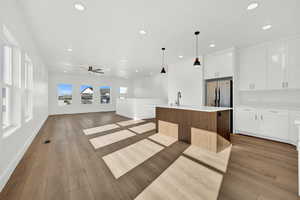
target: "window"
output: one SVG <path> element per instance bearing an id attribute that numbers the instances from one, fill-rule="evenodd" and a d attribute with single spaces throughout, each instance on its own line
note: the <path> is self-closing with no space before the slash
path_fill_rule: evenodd
<path id="1" fill-rule="evenodd" d="M 60 106 L 71 105 L 72 103 L 72 85 L 68 84 L 59 84 L 57 88 L 58 96 L 58 105 Z"/>
<path id="2" fill-rule="evenodd" d="M 80 87 L 81 103 L 82 104 L 92 104 L 93 102 L 93 87 L 85 85 L 83 85 Z"/>
<path id="3" fill-rule="evenodd" d="M 10 118 L 9 114 L 10 108 L 10 104 L 9 101 L 10 103 L 9 95 L 10 97 L 9 90 L 8 88 L 2 88 L 2 128 L 4 129 L 10 126 Z"/>
<path id="4" fill-rule="evenodd" d="M 3 49 L 3 74 L 2 81 L 3 79 L 2 96 L 2 128 L 5 129 L 10 126 L 12 125 L 11 119 L 9 114 L 12 112 L 11 101 L 11 91 L 13 87 L 12 80 L 12 72 L 13 68 L 12 61 L 13 61 L 12 54 L 12 47 L 8 46 L 4 46 Z"/>
<path id="5" fill-rule="evenodd" d="M 120 94 L 120 99 L 125 99 L 127 96 L 127 92 L 128 88 L 126 87 L 120 87 L 120 92 L 119 90 Z"/>
<path id="6" fill-rule="evenodd" d="M 25 63 L 24 76 L 25 74 L 24 80 L 25 96 L 24 100 L 25 104 L 25 120 L 28 121 L 33 118 L 33 65 L 31 59 L 27 56 L 29 55 L 25 55 Z"/>
<path id="7" fill-rule="evenodd" d="M 108 86 L 104 86 L 100 87 L 100 103 L 103 104 L 109 104 L 110 102 L 110 87 Z"/>

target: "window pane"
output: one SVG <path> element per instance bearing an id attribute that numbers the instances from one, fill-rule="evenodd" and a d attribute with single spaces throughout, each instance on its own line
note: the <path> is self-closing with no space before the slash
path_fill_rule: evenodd
<path id="1" fill-rule="evenodd" d="M 28 120 L 32 119 L 33 115 L 33 102 L 32 102 L 33 100 L 31 91 L 27 90 L 26 89 L 25 96 L 25 100 L 24 98 L 25 104 L 25 118 L 28 122 Z"/>
<path id="2" fill-rule="evenodd" d="M 100 87 L 100 103 L 103 104 L 109 104 L 110 102 L 110 87 L 108 86 L 104 86 Z"/>
<path id="3" fill-rule="evenodd" d="M 120 94 L 127 94 L 127 87 L 120 87 Z"/>
<path id="4" fill-rule="evenodd" d="M 9 99 L 10 93 L 9 88 L 2 88 L 2 128 L 5 128 L 9 126 L 10 124 L 9 116 L 10 110 L 9 111 L 10 106 L 9 103 Z"/>
<path id="5" fill-rule="evenodd" d="M 4 83 L 11 85 L 12 83 L 12 48 L 8 46 L 4 46 L 4 60 L 3 77 Z"/>
<path id="6" fill-rule="evenodd" d="M 93 87 L 85 85 L 83 85 L 80 87 L 81 99 L 81 103 L 84 104 L 92 104 L 93 100 Z"/>
<path id="7" fill-rule="evenodd" d="M 68 84 L 59 84 L 57 88 L 58 96 L 58 104 L 59 106 L 70 105 L 72 104 L 72 85 Z"/>
<path id="8" fill-rule="evenodd" d="M 34 88 L 33 87 L 33 65 L 29 57 L 27 56 L 29 55 L 25 55 L 25 88 L 30 89 Z"/>

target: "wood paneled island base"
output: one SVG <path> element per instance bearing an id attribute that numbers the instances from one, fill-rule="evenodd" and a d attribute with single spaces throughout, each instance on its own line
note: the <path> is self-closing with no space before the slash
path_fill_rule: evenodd
<path id="1" fill-rule="evenodd" d="M 184 107 L 180 107 L 156 106 L 156 131 L 161 133 L 166 132 L 161 130 L 174 129 L 174 124 L 178 126 L 178 140 L 184 142 L 198 146 L 199 146 L 213 152 L 217 152 L 221 151 L 230 145 L 230 118 L 231 108 L 222 108 L 202 107 L 190 107 L 192 108 Z"/>

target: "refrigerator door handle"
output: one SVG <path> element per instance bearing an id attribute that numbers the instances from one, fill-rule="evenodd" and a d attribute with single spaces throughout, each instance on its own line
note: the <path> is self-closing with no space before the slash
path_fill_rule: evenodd
<path id="1" fill-rule="evenodd" d="M 218 100 L 218 93 L 217 89 L 219 88 L 215 88 L 215 100 L 214 101 L 215 105 L 213 106 L 217 106 Z"/>
<path id="2" fill-rule="evenodd" d="M 222 89 L 218 88 L 218 107 L 220 107 L 220 103 L 221 99 L 220 94 L 221 94 L 221 90 Z"/>

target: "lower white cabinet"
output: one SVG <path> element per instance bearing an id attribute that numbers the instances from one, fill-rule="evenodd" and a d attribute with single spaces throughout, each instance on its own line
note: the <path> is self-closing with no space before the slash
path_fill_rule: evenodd
<path id="1" fill-rule="evenodd" d="M 289 134 L 288 111 L 267 110 L 266 110 L 265 111 L 261 111 L 259 114 L 260 129 L 260 133 L 265 136 L 272 138 L 275 138 L 286 141 L 289 140 Z"/>
<path id="2" fill-rule="evenodd" d="M 267 110 L 263 109 L 243 108 L 239 108 L 235 110 L 235 128 L 236 132 L 248 134 L 276 140 L 286 142 L 291 142 L 290 138 L 289 129 L 289 112 L 284 110 Z"/>

